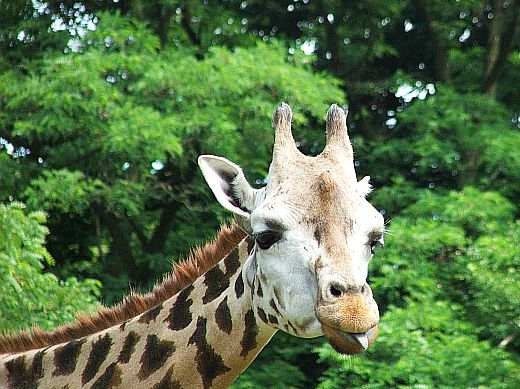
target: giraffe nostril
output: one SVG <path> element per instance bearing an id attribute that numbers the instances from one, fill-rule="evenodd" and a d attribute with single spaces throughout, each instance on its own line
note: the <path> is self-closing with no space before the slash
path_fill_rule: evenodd
<path id="1" fill-rule="evenodd" d="M 332 283 L 329 288 L 331 295 L 337 298 L 341 297 L 344 293 L 345 292 L 344 288 L 340 285 L 336 283 Z"/>

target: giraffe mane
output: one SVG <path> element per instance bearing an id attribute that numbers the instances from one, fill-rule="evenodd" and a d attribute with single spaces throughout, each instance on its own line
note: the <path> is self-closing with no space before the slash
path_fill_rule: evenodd
<path id="1" fill-rule="evenodd" d="M 22 352 L 46 347 L 66 342 L 93 334 L 124 322 L 162 303 L 179 292 L 185 287 L 191 284 L 200 276 L 206 272 L 228 254 L 246 237 L 246 233 L 234 222 L 231 226 L 223 225 L 214 240 L 192 251 L 187 259 L 174 264 L 172 271 L 165 276 L 162 282 L 155 285 L 152 291 L 144 294 L 132 293 L 121 302 L 112 307 L 103 307 L 95 312 L 88 314 L 78 315 L 75 322 L 62 325 L 51 331 L 45 331 L 37 327 L 14 334 L 6 334 L 0 337 L 0 354 Z"/>

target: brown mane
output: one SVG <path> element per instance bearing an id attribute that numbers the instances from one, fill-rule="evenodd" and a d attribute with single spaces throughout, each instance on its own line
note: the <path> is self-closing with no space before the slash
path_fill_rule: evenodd
<path id="1" fill-rule="evenodd" d="M 17 334 L 8 334 L 0 337 L 0 353 L 10 353 L 21 352 L 41 348 L 66 342 L 87 336 L 124 322 L 160 304 L 194 282 L 198 277 L 206 272 L 234 249 L 246 235 L 234 222 L 231 226 L 223 226 L 213 241 L 191 253 L 188 259 L 173 265 L 173 271 L 165 277 L 162 283 L 156 285 L 151 292 L 144 294 L 130 294 L 121 303 L 109 308 L 103 307 L 96 312 L 88 315 L 78 315 L 75 323 L 61 325 L 52 331 L 44 331 L 38 328 L 23 331 Z"/>

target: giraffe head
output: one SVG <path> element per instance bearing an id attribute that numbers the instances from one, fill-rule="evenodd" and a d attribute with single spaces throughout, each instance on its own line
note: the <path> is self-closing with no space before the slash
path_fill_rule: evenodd
<path id="1" fill-rule="evenodd" d="M 384 223 L 382 215 L 364 198 L 370 190 L 367 177 L 357 183 L 354 167 L 352 147 L 347 132 L 345 111 L 336 105 L 332 105 L 327 114 L 327 143 L 322 153 L 316 157 L 305 156 L 296 148 L 291 131 L 292 112 L 288 105 L 282 104 L 274 111 L 275 143 L 267 187 L 255 190 L 248 184 L 240 167 L 223 158 L 212 156 L 199 156 L 199 164 L 206 180 L 220 203 L 235 214 L 239 223 L 255 240 L 255 245 L 245 265 L 246 279 L 252 291 L 253 304 L 261 319 L 273 326 L 300 337 L 326 336 L 334 348 L 341 353 L 352 354 L 363 351 L 376 339 L 379 317 L 378 308 L 367 281 L 368 264 L 373 255 L 375 247 L 383 244 Z"/>

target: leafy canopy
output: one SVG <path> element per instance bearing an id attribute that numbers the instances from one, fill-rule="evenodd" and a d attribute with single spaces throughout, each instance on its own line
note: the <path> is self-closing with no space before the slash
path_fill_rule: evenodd
<path id="1" fill-rule="evenodd" d="M 45 237 L 49 232 L 44 225 L 46 218 L 44 212 L 29 212 L 22 204 L 14 202 L 8 205 L 0 204 L 0 273 L 0 281 L 2 288 L 0 295 L 0 333 L 19 330 L 33 325 L 37 325 L 45 329 L 50 329 L 65 322 L 72 321 L 77 313 L 91 310 L 98 306 L 97 300 L 100 296 L 101 283 L 92 279 L 79 280 L 73 276 L 61 281 L 52 273 L 43 271 L 45 265 L 54 266 L 54 260 L 45 247 Z"/>
<path id="2" fill-rule="evenodd" d="M 223 155 L 241 164 L 252 182 L 261 185 L 266 179 L 272 139 L 269 117 L 274 106 L 284 100 L 295 109 L 296 138 L 304 152 L 316 155 L 323 146 L 323 116 L 329 103 L 349 104 L 349 126 L 359 176 L 371 175 L 376 190 L 370 199 L 390 222 L 385 251 L 377 254 L 370 266 L 370 280 L 382 314 L 380 338 L 366 356 L 344 360 L 318 339 L 307 342 L 280 333 L 237 383 L 235 387 L 518 387 L 520 294 L 518 288 L 520 233 L 518 218 L 520 95 L 520 1 L 459 0 L 342 2 L 337 0 L 269 2 L 252 0 L 217 2 L 145 0 L 106 2 L 87 0 L 80 2 L 16 0 L 0 3 L 0 200 L 8 210 L 0 256 L 14 259 L 2 270 L 14 268 L 54 280 L 49 294 L 26 294 L 24 280 L 15 300 L 11 285 L 0 296 L 16 328 L 22 325 L 26 305 L 46 307 L 66 280 L 96 278 L 103 281 L 103 301 L 116 302 L 128 289 L 128 284 L 143 288 L 170 268 L 169 260 L 212 235 L 226 215 L 215 203 L 197 171 L 195 159 L 201 152 Z M 51 258 L 42 239 L 32 246 L 24 237 L 43 225 L 27 222 L 47 211 L 47 249 L 57 266 L 43 265 L 59 277 L 41 272 L 42 259 L 25 262 L 17 253 L 36 252 L 31 258 Z M 67 312 L 91 306 L 86 300 L 62 304 Z M 56 309 L 33 318 L 46 328 Z M 75 281 L 95 296 L 100 285 Z M 31 211 L 7 203 L 24 200 Z"/>

